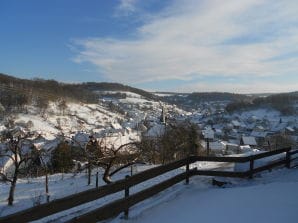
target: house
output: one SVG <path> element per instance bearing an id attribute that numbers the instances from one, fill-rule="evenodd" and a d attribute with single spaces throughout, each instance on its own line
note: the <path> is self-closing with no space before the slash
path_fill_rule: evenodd
<path id="1" fill-rule="evenodd" d="M 255 123 L 258 119 L 259 121 L 258 117 L 254 116 L 252 116 L 247 119 L 248 123 Z"/>
<path id="2" fill-rule="evenodd" d="M 238 136 L 238 130 L 236 129 L 232 129 L 230 132 L 230 136 L 233 138 L 237 138 Z"/>
<path id="3" fill-rule="evenodd" d="M 91 136 L 87 133 L 83 132 L 77 132 L 72 138 L 75 146 L 78 146 L 82 148 L 86 148 L 85 147 L 90 139 L 89 136 Z"/>
<path id="4" fill-rule="evenodd" d="M 239 144 L 235 143 L 228 142 L 224 141 L 220 142 L 223 144 L 225 148 L 224 151 L 225 154 L 228 155 L 239 153 Z"/>
<path id="5" fill-rule="evenodd" d="M 257 145 L 257 143 L 255 137 L 249 136 L 242 136 L 240 140 L 240 145 L 248 145 L 252 147 L 256 147 Z"/>
<path id="6" fill-rule="evenodd" d="M 223 131 L 220 129 L 214 129 L 215 136 L 218 137 L 222 137 L 223 135 Z"/>
<path id="7" fill-rule="evenodd" d="M 265 128 L 261 125 L 256 125 L 254 129 L 254 131 L 258 131 L 261 132 L 265 130 Z"/>
<path id="8" fill-rule="evenodd" d="M 268 134 L 268 132 L 262 131 L 264 132 L 256 131 L 252 131 L 250 135 L 252 137 L 259 138 L 260 139 L 264 139 Z"/>
<path id="9" fill-rule="evenodd" d="M 294 128 L 293 128 L 289 126 L 285 128 L 284 131 L 286 135 L 294 135 L 295 132 Z"/>
<path id="10" fill-rule="evenodd" d="M 241 124 L 240 122 L 236 120 L 232 120 L 231 124 L 232 124 L 235 129 L 240 129 L 238 128 L 242 125 Z"/>
<path id="11" fill-rule="evenodd" d="M 161 124 L 157 124 L 155 125 L 148 130 L 144 135 L 148 137 L 152 137 L 153 138 L 158 137 L 164 134 L 165 130 L 165 125 Z"/>
<path id="12" fill-rule="evenodd" d="M 211 129 L 207 128 L 207 129 L 202 130 L 202 134 L 204 138 L 205 139 L 209 139 L 213 140 L 214 138 L 214 131 Z"/>
<path id="13" fill-rule="evenodd" d="M 213 142 L 209 142 L 209 148 L 210 154 L 224 154 L 225 150 L 226 147 L 224 143 L 220 141 L 215 141 Z M 206 150 L 208 149 L 207 146 L 208 148 L 207 142 L 202 140 L 201 143 L 202 147 Z"/>
<path id="14" fill-rule="evenodd" d="M 0 173 L 2 173 L 7 176 L 11 177 L 11 175 L 15 170 L 15 160 L 17 160 L 19 168 L 22 168 L 27 166 L 31 161 L 31 160 L 24 162 L 20 162 L 20 160 L 27 156 L 27 154 L 31 155 L 30 154 L 33 150 L 34 149 L 32 141 L 28 140 L 29 139 L 25 139 L 18 143 L 20 143 L 18 147 L 21 149 L 17 150 L 19 152 L 15 152 L 14 150 L 9 149 L 9 145 L 7 144 L 0 144 L 0 155 L 1 153 L 0 160 Z M 23 158 L 21 157 L 24 156 Z"/>

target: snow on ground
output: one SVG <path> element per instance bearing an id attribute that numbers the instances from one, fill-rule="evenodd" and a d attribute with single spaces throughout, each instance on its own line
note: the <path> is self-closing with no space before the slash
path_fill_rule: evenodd
<path id="1" fill-rule="evenodd" d="M 247 119 L 253 116 L 257 117 L 259 119 L 267 118 L 270 119 L 277 119 L 279 122 L 280 114 L 281 116 L 280 112 L 277 111 L 272 109 L 254 109 L 256 110 L 252 110 L 246 111 L 241 113 L 241 117 L 245 119 Z"/>
<path id="2" fill-rule="evenodd" d="M 127 97 L 136 98 L 140 98 L 144 97 L 136 93 L 127 91 L 120 91 L 120 93 L 125 94 L 126 94 Z"/>
<path id="3" fill-rule="evenodd" d="M 11 207 L 7 206 L 7 201 L 8 193 L 10 184 L 6 183 L 0 183 L 0 217 L 23 209 L 28 208 L 33 206 L 36 201 L 45 202 L 45 177 L 41 177 L 37 178 L 20 179 L 18 180 L 15 194 L 15 198 L 14 205 Z M 65 196 L 82 191 L 88 189 L 92 188 L 94 186 L 87 186 L 87 181 L 86 174 L 78 174 L 76 177 L 72 174 L 57 174 L 49 176 L 49 186 L 50 198 L 51 200 L 57 198 Z"/>
<path id="4" fill-rule="evenodd" d="M 167 93 L 163 93 L 153 92 L 154 95 L 161 97 L 173 96 L 175 94 Z"/>
<path id="5" fill-rule="evenodd" d="M 31 120 L 33 124 L 30 130 L 39 132 L 40 134 L 48 139 L 52 139 L 62 131 L 65 135 L 84 130 L 89 132 L 95 129 L 99 129 L 103 127 L 110 127 L 112 122 L 115 126 L 119 125 L 118 120 L 123 120 L 123 116 L 119 114 L 111 112 L 106 109 L 100 105 L 94 104 L 72 103 L 68 103 L 64 112 L 58 109 L 56 104 L 52 102 L 47 110 L 43 115 L 36 111 L 35 107 L 28 107 L 28 114 L 19 113 L 16 120 L 15 119 L 16 123 L 26 123 Z"/>
<path id="6" fill-rule="evenodd" d="M 151 102 L 153 102 L 145 99 L 139 98 L 134 98 L 128 97 L 125 99 L 120 99 L 119 101 L 123 103 L 139 104 L 142 104 Z M 156 103 L 155 101 L 154 103 Z"/>
<path id="7" fill-rule="evenodd" d="M 229 223 L 238 222 L 249 222 L 260 223 L 268 222 L 272 223 L 277 222 L 284 222 L 291 223 L 297 222 L 298 214 L 298 169 L 290 169 L 283 168 L 276 169 L 271 172 L 263 172 L 257 175 L 252 180 L 244 179 L 220 178 L 228 182 L 224 188 L 212 186 L 211 181 L 212 177 L 199 176 L 191 177 L 189 186 L 182 182 L 136 205 L 130 209 L 130 216 L 127 221 L 122 219 L 123 213 L 117 217 L 108 221 L 112 223 L 124 223 L 169 222 L 173 223 L 184 222 L 190 223 L 199 221 L 204 223 L 213 222 Z M 0 183 L 0 214 L 2 216 L 30 207 L 36 202 L 45 201 L 45 192 L 44 177 L 32 179 L 20 179 L 17 184 L 15 203 L 13 207 L 7 207 L 6 202 L 9 185 Z M 85 173 L 81 173 L 76 175 L 70 174 L 57 174 L 49 176 L 50 182 L 49 186 L 50 190 L 51 200 L 92 188 L 95 186 L 95 176 L 92 177 L 92 185 L 87 186 L 87 177 Z M 123 190 L 117 193 L 97 200 L 39 220 L 34 222 L 62 222 L 74 217 L 78 214 L 83 214 L 110 202 L 123 197 Z M 168 178 L 185 171 L 184 167 L 157 177 L 135 186 L 131 188 L 131 194 L 149 187 Z M 226 164 L 220 164 L 212 162 L 198 162 L 190 166 L 191 168 L 196 167 L 200 169 L 215 169 L 226 167 L 231 168 Z M 128 168 L 115 175 L 114 180 L 123 179 L 125 175 L 130 174 L 131 169 Z M 132 170 L 135 173 L 154 167 L 149 165 L 139 165 Z M 99 185 L 105 184 L 101 179 Z M 98 169 L 101 175 L 102 170 Z"/>
<path id="8" fill-rule="evenodd" d="M 181 183 L 141 203 L 130 209 L 130 216 L 128 220 L 124 220 L 119 216 L 111 221 L 113 223 L 152 223 L 162 223 L 166 222 L 177 223 L 185 222 L 190 223 L 200 222 L 209 223 L 231 223 L 235 222 L 248 223 L 267 223 L 265 222 L 276 223 L 286 222 L 289 223 L 296 223 L 298 218 L 298 169 L 282 169 L 271 172 L 263 172 L 260 176 L 250 180 L 245 179 L 241 180 L 235 179 L 230 179 L 231 184 L 229 184 L 224 188 L 219 188 L 210 184 L 210 178 L 197 176 L 190 179 L 190 183 L 188 186 Z"/>
<path id="9" fill-rule="evenodd" d="M 0 183 L 0 216 L 2 216 L 22 210 L 33 206 L 35 201 L 45 202 L 46 195 L 45 192 L 45 177 L 40 177 L 36 178 L 26 178 L 18 180 L 16 189 L 14 206 L 9 207 L 6 200 L 8 196 L 9 187 L 9 183 Z M 49 184 L 50 200 L 60 198 L 92 188 L 95 186 L 95 174 L 98 170 L 100 177 L 103 173 L 103 169 L 93 169 L 92 185 L 87 187 L 87 177 L 86 173 L 70 174 L 55 174 L 49 176 Z M 132 188 L 131 189 L 131 193 L 138 191 L 169 178 L 186 170 L 183 167 L 169 172 L 140 184 Z M 90 208 L 96 208 L 116 198 L 122 197 L 123 192 L 119 192 L 119 193 L 94 201 L 75 209 L 77 211 L 69 211 L 75 213 L 79 210 L 83 209 L 84 212 L 90 211 Z M 207 169 L 219 167 L 218 163 L 206 162 L 200 162 L 191 166 L 191 168 L 196 167 L 203 169 Z M 129 176 L 131 169 L 127 168 L 113 176 L 113 180 L 123 179 L 128 174 Z M 153 165 L 138 165 L 133 168 L 134 174 L 145 170 L 154 167 Z M 103 185 L 105 184 L 100 178 L 99 185 Z M 40 222 L 47 222 L 46 219 Z M 56 217 L 61 215 L 57 214 Z"/>
<path id="10" fill-rule="evenodd" d="M 45 121 L 42 117 L 31 114 L 19 114 L 18 118 L 14 121 L 17 123 L 22 121 L 27 123 L 28 121 L 32 121 L 33 125 L 31 128 L 32 131 L 36 131 L 45 133 L 45 135 L 53 135 L 58 134 L 59 131 L 56 129 L 52 123 L 45 122 Z"/>

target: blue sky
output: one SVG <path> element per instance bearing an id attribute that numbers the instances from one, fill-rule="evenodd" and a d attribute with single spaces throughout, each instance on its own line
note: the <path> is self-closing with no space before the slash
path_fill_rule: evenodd
<path id="1" fill-rule="evenodd" d="M 68 82 L 103 81 L 118 82 L 149 90 L 190 92 L 197 91 L 223 91 L 245 93 L 268 92 L 282 92 L 298 90 L 298 2 L 294 0 L 277 1 L 273 0 L 147 0 L 26 0 L 0 0 L 0 72 L 24 78 L 32 78 L 37 77 Z"/>

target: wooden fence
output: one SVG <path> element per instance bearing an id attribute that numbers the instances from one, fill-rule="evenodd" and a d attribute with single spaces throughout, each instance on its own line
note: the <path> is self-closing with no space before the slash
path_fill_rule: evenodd
<path id="1" fill-rule="evenodd" d="M 127 217 L 129 208 L 138 203 L 182 181 L 189 182 L 189 178 L 195 175 L 216 176 L 229 177 L 252 178 L 254 174 L 265 170 L 269 170 L 280 165 L 284 165 L 289 168 L 291 167 L 291 163 L 295 158 L 291 158 L 293 155 L 298 153 L 298 150 L 293 151 L 289 148 L 285 148 L 277 150 L 244 157 L 210 157 L 192 156 L 166 165 L 155 167 L 132 176 L 115 182 L 111 184 L 92 189 L 59 199 L 10 215 L 0 218 L 0 223 L 12 223 L 27 222 L 39 219 L 95 200 L 120 191 L 125 191 L 125 195 L 123 198 L 113 201 L 94 210 L 70 220 L 67 222 L 95 222 L 110 218 L 124 212 L 126 218 Z M 226 171 L 190 169 L 190 164 L 198 161 L 222 162 L 243 163 L 249 162 L 249 170 L 242 172 Z M 173 177 L 139 192 L 129 195 L 129 188 L 145 181 L 161 175 L 165 173 L 179 168 L 185 166 L 186 171 Z M 284 153 L 286 154 L 282 157 L 263 166 L 255 167 L 255 160 L 261 159 L 267 157 L 276 155 Z"/>

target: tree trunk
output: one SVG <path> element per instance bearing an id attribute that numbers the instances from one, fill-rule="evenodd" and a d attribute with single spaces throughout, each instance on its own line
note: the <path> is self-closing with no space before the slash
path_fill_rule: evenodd
<path id="1" fill-rule="evenodd" d="M 88 166 L 88 185 L 92 184 L 91 183 L 91 164 L 89 161 Z"/>
<path id="2" fill-rule="evenodd" d="M 104 179 L 105 183 L 109 184 L 113 182 L 112 181 L 110 177 L 108 172 L 105 172 L 103 176 L 103 181 Z"/>
<path id="3" fill-rule="evenodd" d="M 108 184 L 112 183 L 112 181 L 110 177 L 110 170 L 112 166 L 112 162 L 110 162 L 107 166 L 104 172 L 103 177 L 103 181 Z"/>
<path id="4" fill-rule="evenodd" d="M 49 192 L 48 181 L 48 173 L 46 169 L 46 176 L 45 180 L 46 194 L 50 193 Z"/>
<path id="5" fill-rule="evenodd" d="M 13 179 L 11 183 L 9 194 L 8 201 L 8 205 L 12 206 L 13 204 L 14 199 L 14 195 L 17 179 L 17 175 L 19 174 L 15 173 Z"/>

